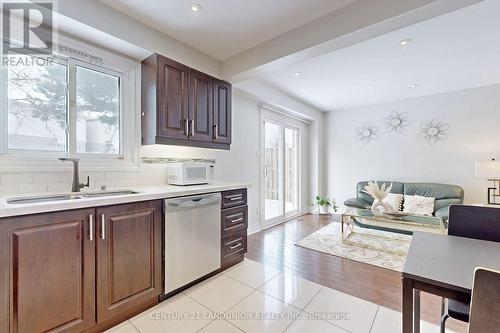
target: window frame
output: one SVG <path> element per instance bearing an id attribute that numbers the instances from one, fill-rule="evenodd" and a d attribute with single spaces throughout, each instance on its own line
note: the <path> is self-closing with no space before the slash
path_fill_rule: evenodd
<path id="1" fill-rule="evenodd" d="M 0 114 L 0 127 L 5 134 L 0 136 L 0 171 L 30 172 L 35 171 L 56 171 L 67 170 L 67 166 L 58 161 L 58 157 L 75 157 L 81 159 L 82 168 L 94 171 L 118 170 L 125 171 L 130 170 L 137 171 L 140 166 L 140 148 L 141 144 L 140 123 L 140 112 L 134 112 L 140 109 L 140 98 L 138 94 L 140 90 L 140 62 L 127 57 L 58 33 L 55 44 L 65 46 L 58 52 L 53 52 L 67 67 L 68 86 L 67 84 L 68 128 L 66 137 L 67 145 L 65 152 L 36 150 L 8 149 L 8 118 L 6 110 Z M 119 77 L 120 109 L 120 154 L 76 153 L 76 66 Z M 4 110 L 8 102 L 7 68 L 0 64 L 3 78 L 0 83 L 0 101 Z M 82 50 L 87 54 L 102 60 L 102 64 L 95 64 L 90 62 L 78 52 L 64 52 L 68 50 Z"/>

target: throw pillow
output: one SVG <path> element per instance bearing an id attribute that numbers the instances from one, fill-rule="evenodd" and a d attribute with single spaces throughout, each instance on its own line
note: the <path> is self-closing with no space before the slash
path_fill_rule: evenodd
<path id="1" fill-rule="evenodd" d="M 435 198 L 431 197 L 427 197 L 415 195 L 404 195 L 404 206 L 403 211 L 409 213 L 419 215 L 432 215 L 434 212 L 434 208 Z"/>
<path id="2" fill-rule="evenodd" d="M 402 209 L 402 205 L 404 196 L 401 194 L 389 193 L 385 199 L 383 199 L 383 202 L 391 205 L 395 211 L 401 211 Z"/>

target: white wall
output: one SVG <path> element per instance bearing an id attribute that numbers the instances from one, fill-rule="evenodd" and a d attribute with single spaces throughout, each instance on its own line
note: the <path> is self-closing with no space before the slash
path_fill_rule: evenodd
<path id="1" fill-rule="evenodd" d="M 462 185 L 465 191 L 465 200 L 469 203 L 485 203 L 487 180 L 475 178 L 474 161 L 500 157 L 500 85 L 497 85 L 382 104 L 332 112 L 327 115 L 325 123 L 326 139 L 326 159 L 328 194 L 341 204 L 346 198 L 354 197 L 356 182 L 363 180 L 391 180 L 421 182 L 436 182 Z M 418 138 L 421 122 L 432 120 L 434 117 L 449 124 L 448 140 L 429 145 L 426 141 Z M 407 113 L 409 125 L 402 134 L 386 133 L 383 121 L 393 110 Z M 378 139 L 365 145 L 355 139 L 355 128 L 366 122 L 370 122 L 378 127 Z"/>

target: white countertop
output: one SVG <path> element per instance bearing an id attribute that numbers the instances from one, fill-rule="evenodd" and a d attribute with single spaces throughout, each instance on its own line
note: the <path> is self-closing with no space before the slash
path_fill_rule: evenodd
<path id="1" fill-rule="evenodd" d="M 30 194 L 3 196 L 0 197 L 0 218 L 50 212 L 111 205 L 152 200 L 162 199 L 200 194 L 225 191 L 250 187 L 251 185 L 247 183 L 217 182 L 207 185 L 178 186 L 168 185 L 146 186 L 137 186 L 126 188 L 108 189 L 108 191 L 121 190 L 132 190 L 140 193 L 135 194 L 107 197 L 75 199 L 77 200 L 56 201 L 41 203 L 17 204 L 11 204 L 7 203 L 7 199 L 49 195 L 53 195 L 55 193 Z"/>

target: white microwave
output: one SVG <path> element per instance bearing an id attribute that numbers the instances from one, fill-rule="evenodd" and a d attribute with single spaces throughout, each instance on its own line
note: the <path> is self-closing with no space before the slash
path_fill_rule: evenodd
<path id="1" fill-rule="evenodd" d="M 213 163 L 207 162 L 185 161 L 179 162 L 169 163 L 167 167 L 167 180 L 168 184 L 175 185 L 189 185 L 208 184 L 213 182 L 215 177 L 215 167 Z"/>

